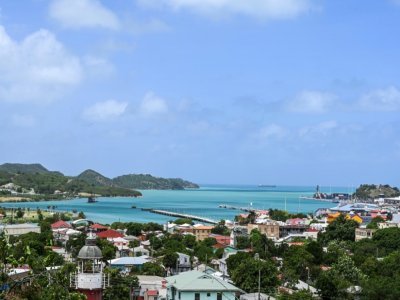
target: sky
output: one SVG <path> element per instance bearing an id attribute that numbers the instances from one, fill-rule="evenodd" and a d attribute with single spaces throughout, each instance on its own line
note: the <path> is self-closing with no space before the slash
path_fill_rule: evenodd
<path id="1" fill-rule="evenodd" d="M 67 175 L 76 175 L 90 167 L 109 177 L 132 173 L 149 173 L 156 176 L 184 178 L 199 183 L 357 186 L 362 183 L 384 183 L 399 185 L 400 147 L 400 0 L 348 0 L 344 1 L 310 0 L 32 0 L 24 1 L 0 0 L 0 162 L 40 163 L 51 170 L 58 170 Z"/>

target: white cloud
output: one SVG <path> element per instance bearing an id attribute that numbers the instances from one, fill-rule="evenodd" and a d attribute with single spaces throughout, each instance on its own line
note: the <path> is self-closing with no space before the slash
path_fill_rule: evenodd
<path id="1" fill-rule="evenodd" d="M 287 103 L 285 109 L 291 112 L 302 113 L 311 113 L 315 114 L 324 113 L 328 111 L 332 106 L 334 104 L 335 96 L 331 94 L 317 91 L 304 91 L 295 97 L 295 99 Z"/>
<path id="2" fill-rule="evenodd" d="M 15 114 L 13 116 L 12 114 L 11 120 L 14 125 L 20 127 L 33 127 L 36 123 L 36 121 L 34 117 L 29 115 Z"/>
<path id="3" fill-rule="evenodd" d="M 164 114 L 168 113 L 169 110 L 166 102 L 164 99 L 157 96 L 152 92 L 148 92 L 144 97 L 140 105 L 140 111 L 142 115 L 147 116 L 157 115 Z"/>
<path id="4" fill-rule="evenodd" d="M 75 29 L 84 28 L 94 28 L 98 27 L 110 29 L 119 29 L 120 25 L 120 21 L 114 13 L 103 5 L 100 1 L 96 0 L 54 0 L 50 5 L 49 12 L 50 16 L 61 24 L 63 27 Z"/>
<path id="5" fill-rule="evenodd" d="M 0 26 L 0 101 L 22 102 L 27 101 L 46 102 L 55 99 L 63 94 L 65 90 L 78 84 L 83 79 L 83 72 L 81 64 L 78 58 L 68 53 L 63 46 L 52 33 L 46 30 L 42 29 L 27 36 L 20 42 L 14 41 L 7 33 L 4 27 Z"/>
<path id="6" fill-rule="evenodd" d="M 371 92 L 363 96 L 358 103 L 358 104 L 361 109 L 373 111 L 382 111 L 386 112 L 395 111 L 400 111 L 400 90 L 392 86 L 385 89 L 379 89 Z"/>
<path id="7" fill-rule="evenodd" d="M 125 113 L 128 103 L 126 102 L 121 102 L 114 100 L 108 100 L 103 102 L 99 102 L 88 108 L 83 112 L 83 118 L 89 121 L 106 121 L 115 119 L 119 117 Z"/>
<path id="8" fill-rule="evenodd" d="M 276 124 L 271 124 L 261 128 L 261 130 L 259 132 L 258 137 L 262 139 L 265 139 L 276 138 L 280 139 L 286 136 L 288 134 L 287 133 L 286 129 Z"/>
<path id="9" fill-rule="evenodd" d="M 335 129 L 339 127 L 336 121 L 332 120 L 329 121 L 326 121 L 319 123 L 315 125 L 309 126 L 304 127 L 299 130 L 299 136 L 302 137 L 316 137 L 325 136 L 327 135 Z"/>
<path id="10" fill-rule="evenodd" d="M 114 73 L 115 69 L 113 64 L 107 60 L 103 58 L 94 56 L 85 56 L 83 60 L 86 70 L 90 78 L 91 77 L 97 78 L 100 77 L 101 78 L 106 77 Z"/>
<path id="11" fill-rule="evenodd" d="M 202 14 L 214 16 L 227 15 L 231 15 L 235 14 L 240 15 L 245 15 L 262 19 L 282 19 L 295 17 L 312 9 L 312 0 L 138 0 L 142 5 L 155 7 L 166 6 L 176 10 L 187 9 Z"/>

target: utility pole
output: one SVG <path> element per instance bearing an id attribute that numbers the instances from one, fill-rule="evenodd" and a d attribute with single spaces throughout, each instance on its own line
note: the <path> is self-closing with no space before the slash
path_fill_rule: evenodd
<path id="1" fill-rule="evenodd" d="M 260 300 L 260 294 L 261 278 L 261 265 L 259 265 L 258 280 L 258 300 Z M 257 252 L 254 256 L 254 257 L 260 264 L 260 258 L 258 253 Z"/>

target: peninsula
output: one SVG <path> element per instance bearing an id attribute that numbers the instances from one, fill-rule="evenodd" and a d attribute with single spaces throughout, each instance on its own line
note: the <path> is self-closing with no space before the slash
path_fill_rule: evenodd
<path id="1" fill-rule="evenodd" d="M 67 176 L 58 171 L 51 171 L 40 164 L 25 164 L 5 163 L 0 166 L 0 201 L 29 201 L 72 198 L 75 197 L 93 195 L 110 197 L 117 196 L 136 197 L 141 196 L 140 189 L 181 190 L 188 188 L 199 188 L 197 184 L 178 178 L 163 178 L 157 177 L 147 174 L 132 174 L 124 175 L 111 179 L 93 170 L 86 170 L 77 176 Z"/>

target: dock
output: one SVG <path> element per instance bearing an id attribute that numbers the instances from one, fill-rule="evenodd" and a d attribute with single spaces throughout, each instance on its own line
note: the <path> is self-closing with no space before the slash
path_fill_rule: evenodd
<path id="1" fill-rule="evenodd" d="M 164 215 L 181 218 L 185 218 L 193 220 L 211 224 L 218 224 L 218 222 L 212 219 L 194 215 L 176 212 L 172 212 L 172 211 L 158 209 L 142 208 L 143 211 L 147 211 L 152 213 Z"/>
<path id="2" fill-rule="evenodd" d="M 222 208 L 234 210 L 239 210 L 247 212 L 250 212 L 260 210 L 260 209 L 245 207 L 238 207 L 230 205 L 222 204 L 221 204 L 217 207 Z"/>

